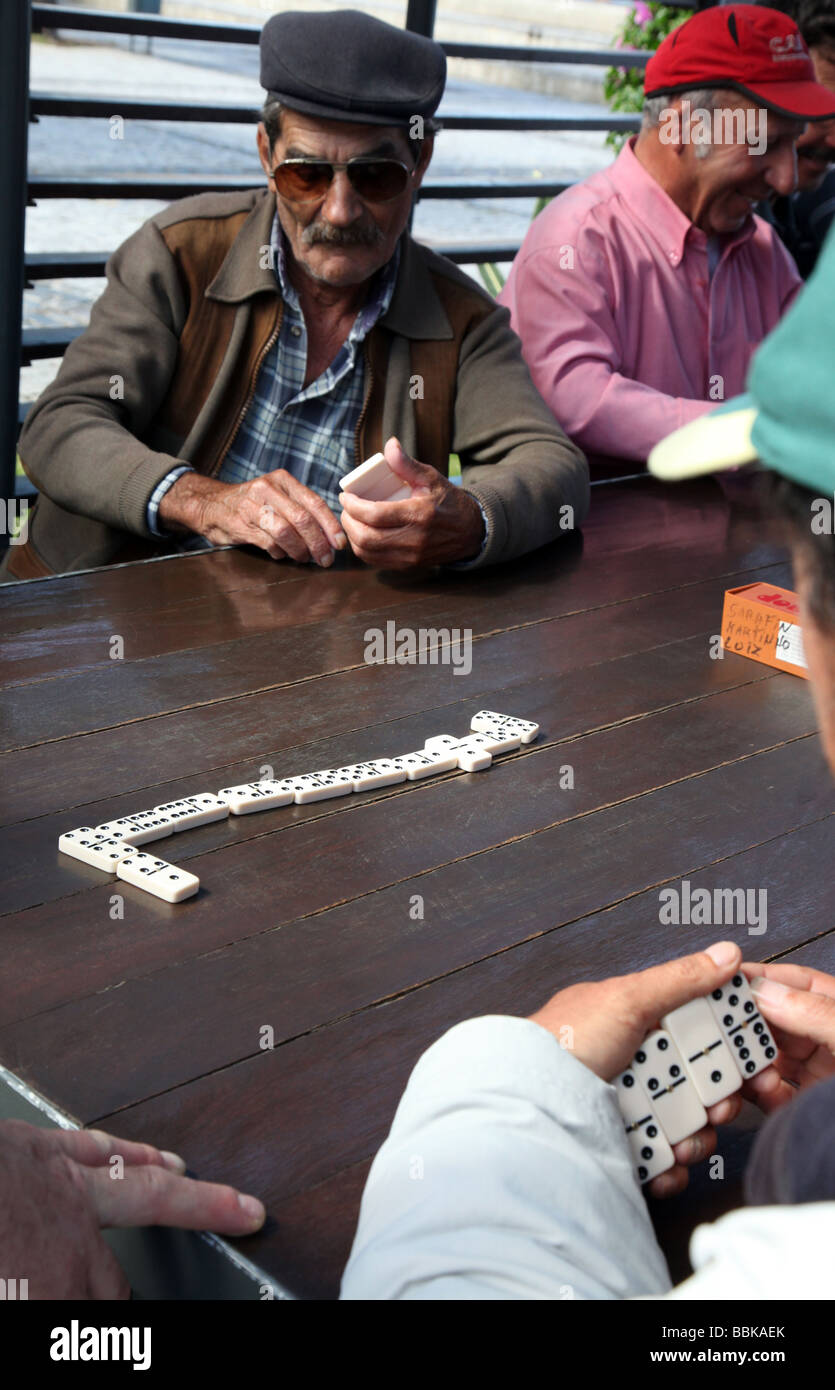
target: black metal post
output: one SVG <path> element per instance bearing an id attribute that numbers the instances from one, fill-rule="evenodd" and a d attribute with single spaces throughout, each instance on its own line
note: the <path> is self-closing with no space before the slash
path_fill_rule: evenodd
<path id="1" fill-rule="evenodd" d="M 437 5 L 437 0 L 408 0 L 405 28 L 413 32 L 432 38 L 434 34 L 434 27 Z M 412 231 L 417 200 L 413 198 L 407 230 Z"/>
<path id="2" fill-rule="evenodd" d="M 405 28 L 428 37 L 433 37 L 437 6 L 437 0 L 408 0 Z"/>
<path id="3" fill-rule="evenodd" d="M 14 495 L 18 404 L 20 377 L 22 312 L 24 280 L 24 247 L 27 176 L 30 24 L 29 0 L 5 0 L 0 9 L 0 187 L 0 260 L 5 282 L 4 306 L 0 318 L 0 498 L 11 499 Z M 5 526 L 0 541 L 0 551 L 9 543 Z"/>

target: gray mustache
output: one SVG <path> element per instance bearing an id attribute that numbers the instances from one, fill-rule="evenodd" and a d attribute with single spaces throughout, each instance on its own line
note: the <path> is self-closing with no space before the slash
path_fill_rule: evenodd
<path id="1" fill-rule="evenodd" d="M 377 226 L 367 227 L 337 227 L 325 222 L 314 222 L 302 231 L 301 238 L 304 245 L 326 244 L 336 246 L 378 246 L 383 240 L 383 234 Z"/>

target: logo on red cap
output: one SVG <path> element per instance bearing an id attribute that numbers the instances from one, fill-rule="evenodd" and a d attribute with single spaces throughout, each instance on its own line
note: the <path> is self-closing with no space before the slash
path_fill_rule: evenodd
<path id="1" fill-rule="evenodd" d="M 799 55 L 807 55 L 808 51 L 800 31 L 782 36 L 776 36 L 770 39 L 769 44 L 773 61 L 778 61 L 795 58 Z"/>
<path id="2" fill-rule="evenodd" d="M 756 103 L 801 120 L 821 120 L 835 115 L 835 97 L 816 81 L 811 57 L 796 24 L 786 15 L 761 5 L 716 5 L 694 15 L 670 33 L 646 65 L 645 97 L 707 88 L 736 90 Z"/>

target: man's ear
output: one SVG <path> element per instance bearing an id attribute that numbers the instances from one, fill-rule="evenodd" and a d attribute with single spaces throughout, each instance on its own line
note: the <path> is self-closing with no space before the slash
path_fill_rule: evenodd
<path id="1" fill-rule="evenodd" d="M 413 178 L 413 186 L 415 190 L 420 187 L 424 176 L 431 160 L 434 149 L 434 136 L 430 136 L 425 138 L 422 144 L 419 158 L 415 170 Z"/>
<path id="2" fill-rule="evenodd" d="M 273 158 L 273 153 L 270 147 L 269 139 L 263 122 L 259 122 L 256 137 L 259 156 L 264 171 L 271 180 L 272 171 L 274 167 Z"/>

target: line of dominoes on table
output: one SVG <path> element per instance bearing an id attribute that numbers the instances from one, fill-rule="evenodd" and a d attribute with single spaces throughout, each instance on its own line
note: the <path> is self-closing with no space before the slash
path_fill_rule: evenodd
<path id="1" fill-rule="evenodd" d="M 230 816 L 273 809 L 293 803 L 302 804 L 421 779 L 453 770 L 472 772 L 488 769 L 495 757 L 532 742 L 540 731 L 537 723 L 483 709 L 472 717 L 469 733 L 461 739 L 447 733 L 427 738 L 423 750 L 277 780 L 263 780 L 187 797 L 92 827 L 81 826 L 59 836 L 59 851 L 171 903 L 178 903 L 198 893 L 199 877 L 138 848 L 142 845 Z"/>
<path id="2" fill-rule="evenodd" d="M 639 1181 L 643 1184 L 674 1166 L 673 1146 L 707 1125 L 707 1108 L 740 1090 L 742 1083 L 771 1065 L 777 1054 L 777 1048 L 757 1007 L 745 976 L 739 971 L 728 984 L 661 1017 L 660 1026 L 646 1037 L 628 1068 L 613 1081 Z"/>

